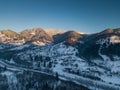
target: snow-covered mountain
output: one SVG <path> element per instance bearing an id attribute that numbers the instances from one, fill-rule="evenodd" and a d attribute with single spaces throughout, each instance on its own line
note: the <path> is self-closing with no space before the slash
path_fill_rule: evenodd
<path id="1" fill-rule="evenodd" d="M 22 45 L 15 45 L 11 42 L 1 41 L 0 48 L 0 67 L 5 70 L 1 71 L 0 75 L 5 76 L 6 74 L 6 70 L 10 75 L 14 75 L 10 73 L 20 72 L 19 73 L 26 70 L 29 71 L 38 72 L 42 73 L 49 74 L 52 76 L 56 76 L 55 73 L 57 73 L 60 80 L 69 80 L 79 85 L 81 85 L 93 90 L 120 90 L 120 29 L 108 29 L 96 34 L 81 34 L 77 32 L 73 31 L 68 31 L 63 33 L 55 34 L 51 36 L 47 33 L 46 33 L 44 29 L 38 28 L 33 28 L 35 29 L 26 30 L 22 32 L 17 34 L 19 39 L 15 39 L 15 41 L 23 40 L 25 41 L 20 44 Z M 8 37 L 8 36 L 4 34 L 3 36 Z M 81 90 L 88 90 L 85 88 Z M 16 83 L 18 82 L 16 81 L 12 81 Z M 67 89 L 63 89 L 61 90 L 65 90 Z M 75 90 L 79 90 L 81 89 L 77 89 Z M 13 37 L 9 38 L 12 39 Z"/>
<path id="2" fill-rule="evenodd" d="M 52 38 L 41 28 L 35 28 L 31 29 L 25 30 L 19 33 L 17 33 L 11 30 L 4 30 L 0 31 L 0 42 L 3 43 L 14 44 L 19 45 L 30 42 L 38 45 L 43 45 L 47 43 L 47 42 L 51 42 L 52 40 Z"/>
<path id="3" fill-rule="evenodd" d="M 3 43 L 14 44 L 18 45 L 22 45 L 22 44 L 30 42 L 41 46 L 41 45 L 45 45 L 47 43 L 51 42 L 58 43 L 66 41 L 67 42 L 70 44 L 71 42 L 71 44 L 75 42 L 81 37 L 82 37 L 79 32 L 71 31 L 60 30 L 48 29 L 36 28 L 32 28 L 34 29 L 27 29 L 21 32 L 17 33 L 11 30 L 4 30 L 0 31 L 0 42 Z"/>

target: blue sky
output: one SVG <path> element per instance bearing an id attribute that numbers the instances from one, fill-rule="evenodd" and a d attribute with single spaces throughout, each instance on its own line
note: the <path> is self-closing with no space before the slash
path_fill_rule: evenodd
<path id="1" fill-rule="evenodd" d="M 7 29 L 11 29 L 18 32 L 23 31 L 21 30 L 37 27 L 47 28 L 64 29 L 71 30 L 75 30 L 83 32 L 98 32 L 107 28 L 119 28 L 120 26 L 120 0 L 0 0 L 0 30 Z"/>

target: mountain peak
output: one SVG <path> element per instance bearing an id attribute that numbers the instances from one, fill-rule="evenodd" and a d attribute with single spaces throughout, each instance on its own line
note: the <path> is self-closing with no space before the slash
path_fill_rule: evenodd
<path id="1" fill-rule="evenodd" d="M 79 39 L 83 36 L 83 35 L 77 32 L 73 31 L 68 31 L 62 34 L 58 34 L 53 37 L 55 41 L 55 43 L 57 43 L 65 41 L 65 43 L 72 45 Z"/>
<path id="2" fill-rule="evenodd" d="M 85 34 L 82 33 L 78 32 L 77 32 L 73 30 L 68 30 L 70 31 L 64 30 L 58 30 L 50 28 L 45 29 L 39 28 L 34 28 L 30 29 L 27 29 L 19 33 L 13 32 L 15 31 L 9 30 L 10 29 L 0 31 L 0 42 L 11 43 L 15 44 L 17 43 L 22 44 L 28 42 L 37 43 L 38 46 L 40 43 L 45 44 L 48 42 L 52 42 L 57 43 L 64 42 L 71 45 L 75 44 L 78 40 L 82 40 L 86 37 L 84 36 L 88 36 L 89 35 Z M 98 40 L 96 39 L 110 37 L 113 35 L 118 35 L 116 36 L 120 35 L 120 28 L 115 29 L 109 28 L 99 33 L 94 34 L 89 36 L 86 40 L 93 39 L 95 39 L 92 41 Z"/>
<path id="3" fill-rule="evenodd" d="M 5 30 L 0 31 L 0 33 L 6 35 L 4 36 L 13 37 L 18 36 L 18 33 L 15 32 L 9 29 Z"/>
<path id="4" fill-rule="evenodd" d="M 47 28 L 45 29 L 44 29 L 47 34 L 48 34 L 52 37 L 57 34 L 61 34 L 66 32 L 66 30 L 59 30 L 51 28 Z"/>
<path id="5" fill-rule="evenodd" d="M 116 34 L 120 33 L 120 28 L 113 29 L 111 28 L 107 28 L 109 29 L 105 29 L 105 30 L 99 33 L 104 34 L 110 34 L 115 33 Z"/>

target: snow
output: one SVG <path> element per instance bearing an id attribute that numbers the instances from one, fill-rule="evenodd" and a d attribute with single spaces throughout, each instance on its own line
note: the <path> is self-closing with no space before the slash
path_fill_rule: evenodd
<path id="1" fill-rule="evenodd" d="M 89 88 L 90 89 L 95 90 L 93 89 L 98 90 L 106 90 L 103 88 L 111 87 L 115 89 L 116 90 L 118 89 L 119 90 L 120 88 L 116 86 L 112 85 L 108 83 L 106 83 L 99 81 L 93 80 L 86 78 L 73 74 L 65 72 L 64 73 L 61 69 L 60 71 L 60 67 L 62 66 L 58 65 L 57 66 L 54 70 L 56 72 L 58 72 L 59 76 L 60 79 L 68 81 L 66 80 L 69 80 L 75 82 L 76 84 L 80 84 L 84 86 Z M 115 79 L 116 79 L 116 80 L 113 81 L 114 83 L 115 81 L 116 83 L 117 78 L 112 78 Z M 119 80 L 117 82 L 117 84 L 120 83 L 120 80 L 119 82 L 120 78 Z M 100 87 L 95 86 L 97 85 Z M 107 81 L 107 78 L 106 79 Z M 103 86 L 105 87 L 102 87 Z"/>
<path id="2" fill-rule="evenodd" d="M 46 43 L 38 41 L 32 43 L 39 46 L 45 46 L 46 44 Z"/>
<path id="3" fill-rule="evenodd" d="M 82 83 L 77 80 L 81 80 L 85 81 L 84 80 L 89 82 L 89 81 L 95 84 L 95 83 L 99 85 L 100 83 L 101 87 L 104 85 L 105 85 L 104 89 L 106 87 L 110 87 L 116 88 L 116 86 L 114 87 L 114 84 L 120 84 L 119 81 L 119 80 L 116 82 L 117 78 L 119 78 L 119 77 L 113 78 L 111 80 L 108 78 L 109 80 L 106 79 L 106 77 L 104 81 L 104 78 L 107 74 L 110 74 L 105 72 L 107 71 L 103 68 L 98 66 L 89 66 L 86 61 L 75 56 L 75 53 L 77 53 L 77 51 L 74 47 L 74 50 L 73 47 L 67 47 L 63 45 L 56 45 L 58 46 L 54 46 L 51 50 L 51 53 L 54 53 L 50 56 L 54 56 L 58 55 L 57 56 L 56 58 L 51 58 L 54 60 L 52 61 L 57 60 L 58 64 L 56 64 L 56 65 L 53 69 L 54 72 L 58 72 L 58 75 L 59 73 L 61 79 L 66 80 L 67 77 L 67 79 L 71 80 L 72 78 L 73 82 L 75 79 L 75 82 L 85 86 L 86 85 Z M 99 55 L 104 59 L 102 60 L 94 60 L 92 61 L 98 65 L 106 67 L 110 69 L 112 73 L 113 71 L 114 73 L 116 69 L 118 73 L 118 70 L 120 70 L 120 68 L 118 68 L 120 64 L 116 61 L 117 62 L 112 62 L 108 56 L 106 55 L 101 54 L 102 45 L 107 42 L 107 46 L 110 44 L 106 41 L 109 39 L 102 41 L 99 51 Z M 98 81 L 100 80 L 95 81 L 88 78 L 86 78 L 70 73 L 65 72 L 64 70 L 65 68 L 69 68 L 69 65 L 71 69 L 75 71 L 78 70 L 82 71 L 80 73 L 83 71 L 86 72 L 88 71 L 91 76 L 92 74 L 102 79 L 103 81 Z M 92 89 L 99 90 L 103 90 L 99 88 L 94 89 L 96 88 L 95 87 L 90 85 L 91 86 L 86 86 Z M 69 64 L 64 66 L 60 64 L 65 60 L 65 61 Z M 76 69 L 75 67 L 70 65 L 71 64 L 78 64 L 78 66 Z M 115 79 L 111 82 L 114 83 L 112 85 L 108 83 L 112 80 L 113 79 Z M 119 58 L 120 57 L 114 56 L 114 57 L 117 61 Z M 68 54 L 68 52 L 72 52 L 74 54 Z M 66 78 L 61 77 L 63 76 L 66 77 Z M 107 82 L 102 82 L 105 81 L 106 81 Z M 114 77 L 113 75 L 112 77 Z M 115 83 L 113 82 L 115 82 L 117 83 Z M 97 73 L 98 72 L 100 73 Z"/>
<path id="4" fill-rule="evenodd" d="M 107 55 L 103 55 L 101 52 L 101 49 L 103 49 L 102 45 L 107 42 L 108 46 L 110 44 L 106 41 L 109 39 L 98 42 L 100 43 L 99 54 L 103 59 L 104 60 L 97 59 L 91 61 L 96 65 L 90 66 L 89 63 L 85 60 L 81 59 L 81 58 L 76 56 L 76 53 L 78 53 L 78 50 L 74 47 L 65 45 L 62 43 L 56 44 L 52 46 L 46 46 L 48 45 L 37 47 L 39 46 L 32 47 L 31 49 L 21 52 L 17 54 L 20 59 L 32 62 L 33 67 L 36 68 L 38 62 L 34 60 L 35 58 L 33 57 L 38 56 L 42 56 L 43 59 L 46 55 L 46 57 L 50 57 L 51 61 L 53 62 L 53 66 L 55 66 L 50 69 L 54 71 L 52 72 L 58 72 L 59 76 L 60 76 L 59 78 L 63 80 L 68 80 L 75 81 L 73 82 L 86 86 L 84 85 L 88 83 L 87 82 L 97 83 L 101 85 L 101 86 L 105 84 L 107 88 L 107 86 L 112 86 L 117 87 L 114 84 L 119 84 L 120 86 L 119 80 L 119 78 L 117 82 L 116 80 L 120 77 L 110 73 L 120 73 L 120 57 L 116 56 L 113 56 L 113 57 L 115 61 L 111 61 L 109 57 Z M 87 77 L 86 78 L 81 75 L 82 76 L 80 76 L 76 74 L 75 75 L 76 71 L 79 71 L 82 75 L 82 71 L 85 74 L 93 75 L 93 74 L 98 77 L 101 78 L 103 81 L 98 80 L 93 80 Z M 14 70 L 27 70 L 33 72 L 45 73 L 46 75 L 46 72 L 43 72 L 35 70 L 27 69 L 29 68 L 16 67 L 12 66 L 14 67 L 7 67 L 7 69 Z M 23 49 L 27 47 L 29 47 L 29 45 L 21 45 L 23 46 L 19 46 L 12 49 L 15 50 L 19 50 Z M 68 72 L 64 70 L 68 70 L 65 68 L 71 68 L 69 69 L 75 73 L 73 74 L 70 72 L 69 74 Z M 90 83 L 88 87 L 92 88 L 95 87 L 91 84 Z M 11 58 L 10 63 L 14 64 L 15 62 Z M 0 62 L 1 67 L 2 65 L 2 63 L 4 62 Z M 46 61 L 47 64 L 50 61 Z M 8 75 L 14 75 L 9 73 Z M 108 82 L 114 83 L 112 84 L 108 84 L 110 83 Z M 32 57 L 32 59 L 29 58 Z M 84 81 L 84 83 L 81 82 Z M 40 60 L 39 62 L 41 63 Z M 13 69 L 16 68 L 18 69 Z M 109 76 L 112 75 L 114 76 Z M 99 74 L 100 72 L 100 76 Z"/>
<path id="5" fill-rule="evenodd" d="M 108 44 L 109 42 L 109 37 L 101 39 L 100 38 L 97 42 L 96 40 L 96 44 L 100 44 L 103 45 L 104 43 Z"/>
<path id="6" fill-rule="evenodd" d="M 106 55 L 104 55 L 100 53 L 98 54 L 104 59 L 102 60 L 106 61 L 111 59 Z"/>
<path id="7" fill-rule="evenodd" d="M 112 36 L 100 39 L 97 41 L 96 40 L 96 44 L 100 44 L 101 45 L 106 44 L 106 48 L 107 47 L 111 44 L 118 43 L 120 43 L 120 37 L 115 35 Z"/>
<path id="8" fill-rule="evenodd" d="M 2 45 L 1 47 L 0 45 L 0 49 L 3 49 Z"/>
<path id="9" fill-rule="evenodd" d="M 12 58 L 9 63 L 14 64 L 15 64 L 14 60 Z"/>
<path id="10" fill-rule="evenodd" d="M 13 74 L 13 73 L 9 71 L 6 71 L 0 74 L 4 75 L 8 75 L 8 76 Z"/>
<path id="11" fill-rule="evenodd" d="M 120 75 L 119 77 L 117 76 L 104 76 L 106 75 L 102 76 L 101 77 L 102 80 L 107 82 L 108 83 L 119 84 L 120 86 Z"/>
<path id="12" fill-rule="evenodd" d="M 120 72 L 120 61 L 111 61 L 112 65 L 111 72 L 118 73 L 116 72 Z"/>
<path id="13" fill-rule="evenodd" d="M 21 50 L 30 46 L 29 44 L 23 44 L 25 45 L 21 45 L 11 49 L 9 50 Z"/>
<path id="14" fill-rule="evenodd" d="M 101 54 L 101 49 L 103 48 L 103 44 L 107 41 L 106 40 L 104 41 L 101 43 L 102 42 L 98 42 L 102 45 L 99 47 L 98 53 L 103 59 L 105 61 L 110 60 L 110 58 L 108 56 Z M 107 48 L 108 46 L 110 44 L 107 44 Z M 98 43 L 97 42 L 97 44 L 98 44 Z"/>
<path id="15" fill-rule="evenodd" d="M 65 69 L 59 64 L 57 64 L 55 68 L 53 68 L 54 73 L 55 72 L 58 72 L 63 75 L 64 74 L 62 69 Z"/>
<path id="16" fill-rule="evenodd" d="M 114 84 L 104 83 L 106 82 L 92 80 L 88 78 L 83 78 L 85 77 L 80 76 L 70 73 L 64 72 L 63 70 L 64 68 L 61 64 L 62 60 L 60 60 L 59 60 L 57 65 L 56 63 L 56 65 L 53 69 L 54 72 L 58 72 L 59 76 L 60 79 L 64 80 L 69 81 L 69 80 L 75 82 L 76 84 L 80 84 L 87 87 L 91 89 L 93 88 L 97 88 L 94 86 L 98 85 L 99 87 L 96 89 L 95 90 L 97 90 L 97 89 L 100 90 L 99 88 L 101 88 L 104 84 L 105 88 L 108 87 L 118 88 L 119 87 L 112 85 Z M 2 73 L 2 75 L 6 75 L 9 83 L 13 82 L 11 83 L 17 83 L 17 80 L 15 76 L 12 72 L 8 71 L 6 71 Z M 13 66 L 12 68 L 16 68 L 22 70 L 27 70 L 28 71 L 41 73 L 48 74 L 48 73 L 32 69 L 27 68 L 17 67 Z M 6 66 L 11 67 L 10 65 L 6 65 Z"/>
<path id="17" fill-rule="evenodd" d="M 57 44 L 53 46 L 50 50 L 50 56 L 54 56 L 65 55 L 71 55 L 75 56 L 75 54 L 79 51 L 75 48 L 70 46 L 63 45 L 65 44 L 61 43 L 59 44 Z"/>
<path id="18" fill-rule="evenodd" d="M 84 41 L 76 41 L 82 44 L 84 44 Z"/>
<path id="19" fill-rule="evenodd" d="M 113 55 L 114 60 L 120 60 L 120 57 L 114 55 L 114 57 Z"/>
<path id="20" fill-rule="evenodd" d="M 120 37 L 115 35 L 114 35 L 110 37 L 110 42 L 113 43 L 120 43 Z"/>
<path id="21" fill-rule="evenodd" d="M 3 75 L 7 77 L 7 80 L 9 84 L 13 84 L 11 83 L 17 84 L 17 79 L 15 75 L 13 75 L 15 74 L 9 71 L 4 71 L 6 72 L 2 72 L 1 75 Z"/>

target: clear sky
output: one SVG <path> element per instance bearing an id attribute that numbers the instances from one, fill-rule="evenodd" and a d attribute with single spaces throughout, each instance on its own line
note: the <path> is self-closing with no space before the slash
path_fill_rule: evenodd
<path id="1" fill-rule="evenodd" d="M 0 30 L 7 29 L 11 29 L 18 32 L 28 28 L 40 27 L 45 28 L 65 29 L 70 30 L 75 30 L 83 32 L 98 32 L 107 28 L 116 28 L 120 27 L 120 0 L 0 0 Z"/>

